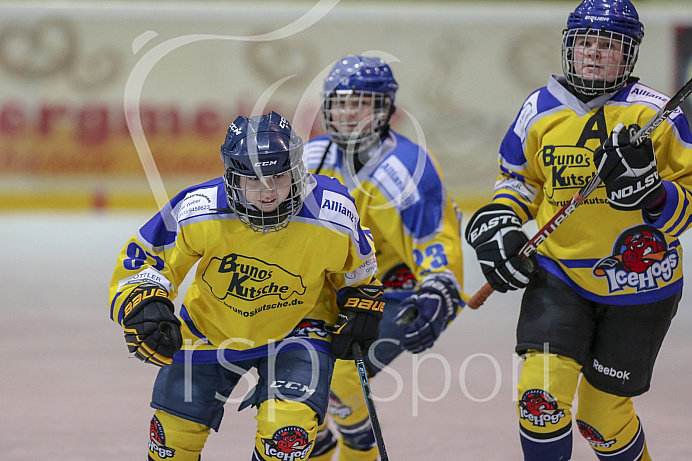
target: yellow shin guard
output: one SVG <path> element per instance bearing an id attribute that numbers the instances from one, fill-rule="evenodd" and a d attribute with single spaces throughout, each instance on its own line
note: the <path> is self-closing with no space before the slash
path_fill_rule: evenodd
<path id="1" fill-rule="evenodd" d="M 177 461 L 198 461 L 203 448 L 210 431 L 206 426 L 174 416 L 161 410 L 156 410 L 150 424 L 149 459 L 156 461 L 168 461 L 173 458 Z"/>
<path id="2" fill-rule="evenodd" d="M 260 404 L 256 418 L 258 422 L 255 445 L 255 454 L 260 459 L 290 459 L 295 461 L 307 459 L 313 448 L 316 437 L 318 424 L 318 417 L 314 410 L 305 404 L 293 401 L 268 400 Z"/>
<path id="3" fill-rule="evenodd" d="M 639 419 L 635 413 L 632 398 L 618 396 L 601 391 L 593 387 L 586 379 L 582 379 L 578 390 L 579 404 L 576 419 L 579 430 L 582 436 L 589 442 L 596 453 L 606 456 L 623 456 L 617 459 L 641 459 L 641 461 L 650 461 L 651 459 L 648 453 L 644 436 Z"/>

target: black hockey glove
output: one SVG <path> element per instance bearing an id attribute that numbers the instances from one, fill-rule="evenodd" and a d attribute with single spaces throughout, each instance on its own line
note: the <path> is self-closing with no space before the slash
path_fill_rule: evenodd
<path id="1" fill-rule="evenodd" d="M 337 302 L 340 312 L 336 324 L 330 329 L 332 334 L 331 352 L 335 357 L 346 360 L 353 360 L 352 346 L 355 341 L 361 346 L 362 353 L 366 355 L 370 346 L 377 340 L 379 333 L 379 324 L 383 314 L 384 303 L 382 286 L 367 285 L 357 287 L 350 287 L 343 290 L 339 297 Z"/>
<path id="2" fill-rule="evenodd" d="M 401 343 L 402 348 L 413 353 L 419 353 L 431 347 L 451 320 L 456 316 L 461 299 L 455 282 L 447 276 L 440 274 L 434 274 L 425 278 L 417 292 L 402 302 L 400 311 L 395 320 L 398 323 L 409 323 Z"/>
<path id="3" fill-rule="evenodd" d="M 594 152 L 594 162 L 597 168 L 599 176 L 605 185 L 609 203 L 612 208 L 623 211 L 640 210 L 645 208 L 657 200 L 664 189 L 656 166 L 656 158 L 651 140 L 648 138 L 639 146 L 630 145 L 630 137 L 640 129 L 637 125 L 631 125 L 626 130 L 623 123 L 619 123 L 615 128 L 606 142 Z"/>
<path id="4" fill-rule="evenodd" d="M 530 277 L 536 272 L 537 262 L 535 255 L 523 261 L 518 257 L 519 252 L 529 239 L 522 229 L 520 219 L 509 206 L 498 204 L 489 204 L 478 210 L 471 218 L 466 230 L 465 239 L 475 250 L 483 273 L 487 281 L 494 290 L 502 293 L 512 290 L 524 288 L 528 285 Z"/>
<path id="5" fill-rule="evenodd" d="M 174 314 L 174 305 L 167 297 L 167 292 L 159 287 L 147 285 L 137 288 L 129 297 L 125 306 L 125 315 L 123 322 L 125 337 L 129 352 L 133 353 L 140 360 L 160 366 L 171 364 L 174 354 L 180 350 L 182 346 L 181 324 Z"/>

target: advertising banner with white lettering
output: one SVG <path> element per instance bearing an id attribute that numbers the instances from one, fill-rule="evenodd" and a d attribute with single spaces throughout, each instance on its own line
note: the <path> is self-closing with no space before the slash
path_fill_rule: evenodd
<path id="1" fill-rule="evenodd" d="M 181 188 L 223 174 L 218 152 L 228 126 L 238 114 L 247 116 L 275 110 L 289 119 L 300 136 L 306 139 L 322 132 L 319 110 L 322 81 L 336 59 L 347 54 L 377 55 L 388 61 L 399 84 L 393 127 L 427 148 L 438 158 L 452 195 L 469 208 L 491 196 L 499 144 L 526 96 L 546 83 L 550 73 L 561 73 L 560 52 L 561 32 L 570 9 L 563 4 L 520 5 L 472 3 L 421 6 L 365 3 L 342 4 L 337 0 L 294 3 L 273 3 L 271 9 L 256 3 L 167 4 L 142 2 L 58 4 L 54 7 L 15 3 L 0 8 L 0 210 L 30 208 L 155 208 Z M 675 47 L 691 41 L 679 35 L 676 43 L 673 22 L 692 15 L 692 8 L 678 5 L 675 10 L 661 7 L 639 11 L 646 22 L 646 36 L 637 70 L 644 82 L 669 94 L 672 90 Z"/>

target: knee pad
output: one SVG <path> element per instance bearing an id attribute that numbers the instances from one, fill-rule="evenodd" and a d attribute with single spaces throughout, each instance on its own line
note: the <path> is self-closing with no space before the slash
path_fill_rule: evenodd
<path id="1" fill-rule="evenodd" d="M 157 409 L 150 423 L 150 435 L 148 448 L 150 461 L 160 461 L 174 459 L 178 461 L 198 461 L 207 438 L 210 432 L 209 428 L 201 424 L 183 419 Z"/>
<path id="2" fill-rule="evenodd" d="M 545 461 L 563 459 L 570 459 L 572 447 L 572 438 L 571 409 L 579 378 L 581 367 L 576 361 L 562 356 L 532 350 L 528 352 L 523 367 L 520 381 L 517 388 L 519 392 L 517 408 L 520 424 L 521 443 L 526 460 L 536 460 Z"/>
<path id="3" fill-rule="evenodd" d="M 328 411 L 338 425 L 349 426 L 359 423 L 369 418 L 361 384 L 357 369 L 353 361 L 337 360 L 335 366 L 331 383 L 329 407 Z"/>
<path id="4" fill-rule="evenodd" d="M 255 457 L 260 460 L 281 459 L 289 459 L 295 461 L 307 459 L 314 447 L 318 425 L 318 417 L 316 412 L 305 404 L 293 401 L 273 400 L 268 400 L 260 403 L 256 417 L 258 424 L 255 445 Z"/>
<path id="5" fill-rule="evenodd" d="M 592 386 L 586 379 L 582 379 L 578 389 L 579 403 L 576 419 L 577 425 L 581 434 L 590 444 L 599 458 L 614 461 L 646 460 L 650 459 L 647 451 L 644 433 L 630 397 L 621 397 L 601 391 Z"/>

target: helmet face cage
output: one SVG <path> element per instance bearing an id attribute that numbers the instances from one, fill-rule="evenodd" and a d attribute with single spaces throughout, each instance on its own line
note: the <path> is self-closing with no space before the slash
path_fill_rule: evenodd
<path id="1" fill-rule="evenodd" d="M 628 0 L 584 0 L 568 17 L 566 28 L 563 32 L 562 49 L 562 66 L 564 75 L 568 83 L 574 87 L 577 92 L 587 96 L 594 96 L 615 91 L 626 85 L 637 60 L 639 47 L 644 35 L 644 27 L 633 4 Z"/>
<path id="2" fill-rule="evenodd" d="M 638 56 L 639 44 L 631 37 L 619 33 L 597 30 L 566 29 L 563 33 L 562 50 L 562 66 L 564 75 L 568 83 L 574 87 L 576 91 L 587 96 L 593 96 L 616 91 L 625 85 L 633 69 Z"/>
<path id="3" fill-rule="evenodd" d="M 302 159 L 303 145 L 301 138 L 297 136 L 285 119 L 273 111 L 267 115 L 250 117 L 238 117 L 229 128 L 226 139 L 221 148 L 221 155 L 225 168 L 224 181 L 229 208 L 234 212 L 240 221 L 246 224 L 254 231 L 264 233 L 279 231 L 287 226 L 291 220 L 301 209 L 306 191 L 307 171 Z"/>
<path id="4" fill-rule="evenodd" d="M 394 101 L 398 86 L 387 63 L 383 59 L 376 57 L 349 55 L 338 60 L 324 81 L 322 96 L 322 120 L 325 131 L 331 140 L 348 153 L 355 154 L 362 152 L 376 145 L 389 131 L 389 121 L 394 110 Z"/>
<path id="5" fill-rule="evenodd" d="M 379 143 L 382 137 L 387 133 L 392 110 L 392 102 L 388 94 L 370 91 L 337 90 L 329 94 L 323 94 L 323 101 L 322 108 L 324 128 L 330 139 L 349 154 L 356 154 L 370 148 Z"/>
<path id="6" fill-rule="evenodd" d="M 239 173 L 230 168 L 225 171 L 224 179 L 229 205 L 240 221 L 246 224 L 255 232 L 267 233 L 279 231 L 287 227 L 291 219 L 301 210 L 304 198 L 307 170 L 301 161 L 286 172 L 271 176 L 250 176 Z M 274 200 L 274 206 L 267 206 L 266 200 Z"/>

